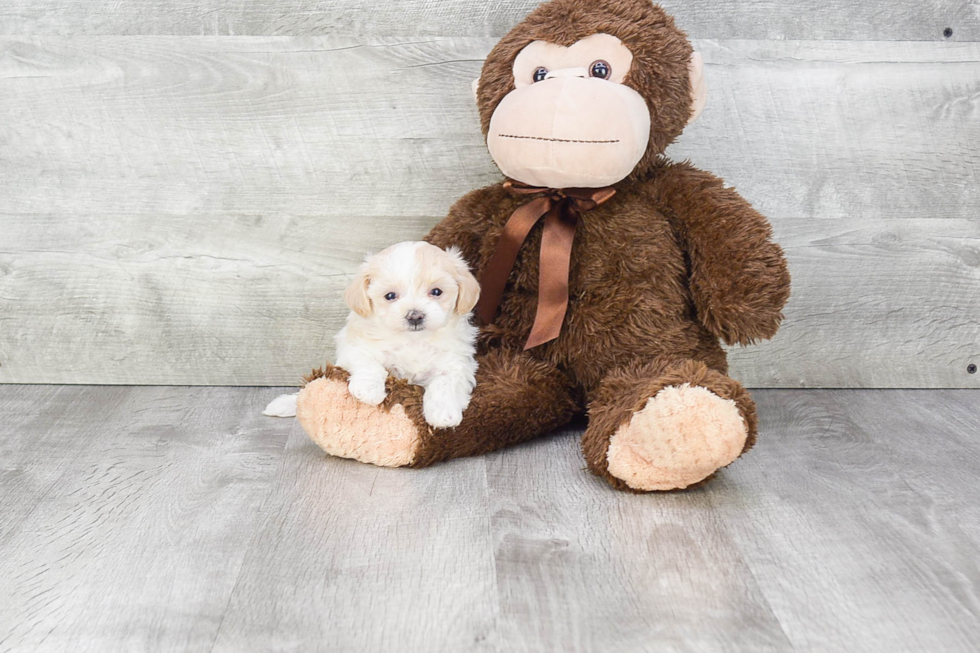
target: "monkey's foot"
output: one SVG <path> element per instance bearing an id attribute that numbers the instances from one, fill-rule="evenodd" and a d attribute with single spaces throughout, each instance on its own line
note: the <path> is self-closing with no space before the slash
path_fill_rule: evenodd
<path id="1" fill-rule="evenodd" d="M 335 367 L 328 367 L 325 372 L 317 371 L 299 394 L 297 401 L 297 419 L 310 438 L 328 454 L 385 467 L 409 466 L 414 462 L 422 442 L 422 429 L 429 429 L 421 417 L 421 389 L 389 378 L 387 398 L 378 406 L 365 404 L 353 397 L 348 390 L 347 373 Z"/>
<path id="2" fill-rule="evenodd" d="M 623 482 L 631 489 L 641 491 L 665 491 L 685 488 L 704 480 L 736 459 L 744 450 L 748 434 L 747 426 L 734 401 L 720 397 L 706 388 L 685 384 L 663 388 L 613 434 L 607 450 L 608 473 Z"/>

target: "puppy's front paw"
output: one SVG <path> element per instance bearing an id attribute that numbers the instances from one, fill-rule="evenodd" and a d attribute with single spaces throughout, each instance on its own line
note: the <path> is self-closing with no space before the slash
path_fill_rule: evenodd
<path id="1" fill-rule="evenodd" d="M 386 395 L 385 380 L 380 381 L 371 378 L 351 376 L 348 385 L 349 390 L 352 395 L 360 401 L 369 405 L 378 405 L 384 401 Z"/>
<path id="2" fill-rule="evenodd" d="M 426 421 L 435 428 L 444 428 L 455 427 L 461 423 L 463 408 L 453 397 L 439 394 L 435 394 L 430 391 L 423 396 L 423 414 Z"/>

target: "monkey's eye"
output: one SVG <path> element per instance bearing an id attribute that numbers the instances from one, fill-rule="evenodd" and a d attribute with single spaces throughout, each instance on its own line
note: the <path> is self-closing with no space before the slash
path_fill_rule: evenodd
<path id="1" fill-rule="evenodd" d="M 397 298 L 397 294 L 393 292 L 389 292 L 383 296 L 388 301 L 393 301 Z"/>
<path id="2" fill-rule="evenodd" d="M 590 76 L 603 79 L 608 79 L 611 75 L 611 67 L 606 61 L 598 60 L 593 62 L 590 68 Z"/>
<path id="3" fill-rule="evenodd" d="M 439 288 L 435 288 L 430 291 L 430 295 L 437 297 L 441 296 L 444 292 Z"/>
<path id="4" fill-rule="evenodd" d="M 533 74 L 533 81 L 538 82 L 543 81 L 549 72 L 546 68 L 542 67 L 538 67 Z"/>

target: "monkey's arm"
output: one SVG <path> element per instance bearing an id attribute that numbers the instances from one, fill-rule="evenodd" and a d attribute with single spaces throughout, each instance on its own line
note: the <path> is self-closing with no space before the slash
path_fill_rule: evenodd
<path id="1" fill-rule="evenodd" d="M 435 226 L 423 240 L 444 249 L 454 246 L 458 248 L 475 275 L 483 264 L 480 258 L 481 245 L 489 223 L 489 207 L 494 206 L 494 186 L 472 191 L 462 197 L 451 207 L 447 217 Z"/>
<path id="2" fill-rule="evenodd" d="M 734 190 L 725 188 L 719 178 L 685 164 L 673 164 L 663 170 L 659 185 L 660 201 L 688 253 L 692 294 L 699 319 L 708 330 L 728 344 L 747 344 L 774 336 L 783 318 L 782 309 L 790 294 L 790 280 L 782 249 L 771 240 L 772 230 L 768 221 Z"/>

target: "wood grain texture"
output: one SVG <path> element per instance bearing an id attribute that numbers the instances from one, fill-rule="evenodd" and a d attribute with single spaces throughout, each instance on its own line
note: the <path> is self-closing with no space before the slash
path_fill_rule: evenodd
<path id="1" fill-rule="evenodd" d="M 633 495 L 616 492 L 587 473 L 578 450 L 582 424 L 546 438 L 485 457 L 458 460 L 422 470 L 383 469 L 326 456 L 307 440 L 293 420 L 265 419 L 258 414 L 279 389 L 5 386 L 0 391 L 0 651 L 71 651 L 466 650 L 497 651 L 809 651 L 973 652 L 980 637 L 980 488 L 974 480 L 980 460 L 980 392 L 973 390 L 760 390 L 755 393 L 761 416 L 759 444 L 704 488 L 684 493 Z"/>
<path id="2" fill-rule="evenodd" d="M 578 443 L 583 426 L 579 425 L 557 435 L 486 457 L 495 563 L 500 610 L 499 631 L 504 651 L 790 651 L 790 644 L 729 533 L 711 509 L 710 493 L 696 492 L 649 497 L 618 493 L 586 471 Z"/>
<path id="3" fill-rule="evenodd" d="M 331 354 L 330 337 L 344 317 L 339 292 L 364 252 L 424 234 L 462 193 L 499 178 L 480 137 L 467 81 L 476 75 L 492 38 L 310 38 L 64 37 L 0 38 L 0 148 L 0 382 L 287 384 Z M 712 97 L 705 112 L 669 152 L 723 176 L 772 220 L 790 259 L 795 287 L 783 332 L 769 345 L 733 352 L 734 372 L 750 386 L 980 387 L 980 376 L 965 372 L 980 356 L 980 255 L 976 209 L 980 202 L 980 102 L 977 97 L 978 43 L 701 41 Z"/>
<path id="4" fill-rule="evenodd" d="M 473 458 L 420 475 L 409 469 L 384 469 L 326 456 L 297 427 L 292 432 L 269 500 L 255 530 L 212 650 L 229 652 L 282 650 L 311 651 L 454 651 L 487 650 L 495 626 L 497 607 L 491 538 L 487 523 L 486 469 L 484 459 Z"/>
<path id="5" fill-rule="evenodd" d="M 731 534 L 796 651 L 859 650 L 973 650 L 980 639 L 980 574 L 977 567 L 977 542 L 980 535 L 980 489 L 975 481 L 980 458 L 976 430 L 980 401 L 976 392 L 903 391 L 777 391 L 756 393 L 765 433 L 756 450 L 729 470 L 712 491 L 711 505 Z"/>
<path id="6" fill-rule="evenodd" d="M 540 0 L 518 0 L 502 3 L 473 0 L 401 0 L 384 4 L 371 0 L 255 0 L 245 3 L 229 0 L 144 0 L 138 3 L 112 3 L 83 0 L 6 0 L 0 14 L 0 34 L 176 35 L 306 35 L 359 34 L 407 36 L 432 35 L 489 36 L 500 37 L 535 7 Z M 694 38 L 901 40 L 942 40 L 945 27 L 953 27 L 952 39 L 977 40 L 980 33 L 980 9 L 970 0 L 895 0 L 884 4 L 845 0 L 802 0 L 795 2 L 719 0 L 659 0 L 678 22 Z"/>
<path id="7" fill-rule="evenodd" d="M 908 219 L 866 218 L 858 220 L 784 220 L 776 222 L 776 239 L 784 247 L 793 277 L 793 293 L 787 306 L 785 323 L 774 340 L 750 347 L 729 349 L 734 375 L 757 387 L 980 387 L 980 380 L 967 367 L 980 359 L 980 222 L 976 219 Z"/>
<path id="8" fill-rule="evenodd" d="M 32 39 L 0 39 L 0 78 L 6 100 L 0 138 L 5 150 L 0 165 L 5 214 L 23 215 L 129 216 L 147 221 L 174 214 L 292 215 L 349 220 L 351 216 L 441 216 L 462 193 L 500 178 L 482 140 L 470 88 L 493 41 L 485 39 L 360 40 L 336 37 L 309 38 L 43 37 Z M 980 155 L 972 145 L 980 140 L 980 110 L 975 73 L 980 65 L 980 44 L 698 41 L 706 62 L 710 101 L 701 117 L 667 153 L 721 175 L 772 218 L 972 217 L 980 196 Z"/>
<path id="9" fill-rule="evenodd" d="M 223 219 L 204 224 L 194 216 L 155 221 L 127 243 L 105 235 L 128 230 L 125 221 L 106 221 L 94 232 L 86 225 L 34 220 L 28 239 L 50 234 L 41 250 L 22 240 L 20 257 L 0 256 L 2 300 L 9 308 L 0 315 L 0 380 L 39 382 L 186 383 L 295 384 L 301 375 L 333 354 L 332 336 L 347 314 L 340 295 L 364 251 L 378 244 L 379 235 L 393 241 L 417 237 L 428 225 L 422 220 L 370 219 L 378 231 L 327 231 L 313 220 Z M 776 237 L 784 245 L 795 280 L 784 327 L 773 341 L 752 347 L 730 349 L 734 375 L 755 387 L 953 386 L 978 387 L 978 375 L 966 373 L 968 364 L 980 360 L 977 317 L 980 313 L 980 224 L 971 220 L 865 220 L 860 227 L 845 220 L 795 220 L 778 221 Z"/>
<path id="10" fill-rule="evenodd" d="M 260 416 L 256 389 L 200 388 L 58 388 L 5 386 L 0 396 L 4 396 L 0 442 L 3 454 L 0 578 L 0 651 L 43 650 L 201 650 L 204 642 L 213 641 L 244 555 L 241 537 L 267 497 L 290 425 Z"/>
<path id="11" fill-rule="evenodd" d="M 64 386 L 46 386 L 29 389 L 12 386 L 0 392 L 0 415 L 3 423 L 0 440 L 0 503 L 4 517 L 0 526 L 0 545 L 7 543 L 22 528 L 24 521 L 51 492 L 77 458 L 86 455 L 89 448 L 94 447 L 115 410 L 132 393 L 126 388 L 71 388 Z M 73 439 L 69 447 L 65 446 L 65 431 L 71 431 Z M 100 411 L 87 410 L 95 403 L 101 407 Z"/>

